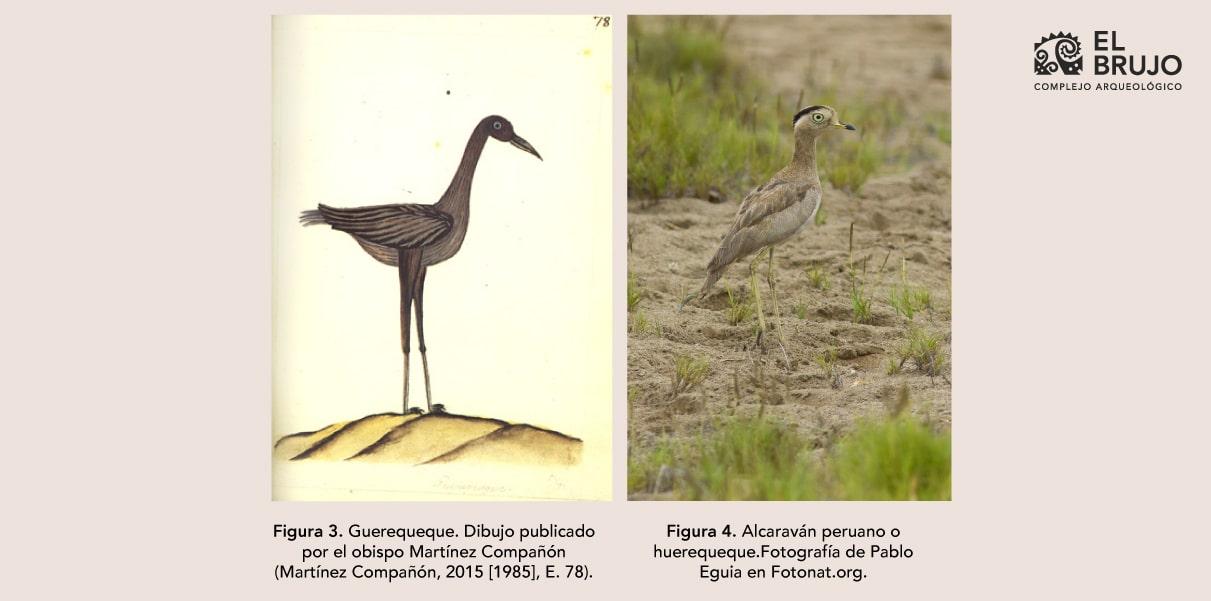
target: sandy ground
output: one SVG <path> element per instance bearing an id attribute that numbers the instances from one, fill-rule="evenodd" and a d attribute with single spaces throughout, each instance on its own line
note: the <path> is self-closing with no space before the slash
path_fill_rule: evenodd
<path id="1" fill-rule="evenodd" d="M 934 145 L 905 165 L 883 169 L 854 196 L 824 186 L 825 225 L 810 225 L 776 250 L 775 272 L 789 365 L 784 365 L 777 339 L 770 335 L 759 348 L 751 323 L 728 324 L 726 285 L 741 297 L 748 292 L 747 260 L 730 268 L 708 300 L 678 312 L 678 301 L 701 286 L 705 266 L 734 217 L 740 198 L 718 204 L 691 198 L 629 203 L 629 270 L 644 294 L 636 312 L 629 314 L 628 389 L 632 451 L 648 448 L 665 438 L 696 436 L 721 416 L 763 413 L 791 424 L 824 443 L 848 430 L 861 416 L 882 415 L 900 388 L 907 385 L 913 402 L 911 411 L 942 428 L 950 427 L 950 370 L 935 378 L 909 367 L 891 376 L 885 366 L 906 338 L 907 323 L 887 302 L 889 288 L 900 283 L 902 265 L 910 284 L 929 288 L 935 309 L 915 317 L 914 324 L 942 337 L 949 358 L 951 243 L 950 153 L 947 145 L 932 139 Z M 949 23 L 945 18 L 910 19 L 878 17 L 808 18 L 758 17 L 734 20 L 729 26 L 730 47 L 783 94 L 805 89 L 804 103 L 811 104 L 811 86 L 826 80 L 858 94 L 892 90 L 905 100 L 909 120 L 950 112 Z M 846 272 L 851 222 L 855 263 L 867 262 L 867 286 L 874 301 L 872 324 L 853 323 Z M 708 360 L 711 372 L 700 386 L 674 399 L 670 393 L 674 359 L 679 354 Z M 839 380 L 827 377 L 813 357 L 829 348 L 837 351 Z M 804 270 L 816 264 L 829 274 L 832 286 L 824 292 L 810 286 Z M 762 263 L 761 295 L 772 317 Z M 650 325 L 641 332 L 633 326 L 640 311 Z M 805 319 L 793 314 L 794 305 L 806 307 Z"/>
<path id="2" fill-rule="evenodd" d="M 297 461 L 350 461 L 412 465 L 467 462 L 476 463 L 506 463 L 530 465 L 573 465 L 579 462 L 583 445 L 582 441 L 556 432 L 522 424 L 511 424 L 498 420 L 450 414 L 404 415 L 387 413 L 372 415 L 353 421 L 336 423 L 316 431 L 291 434 L 280 439 L 274 446 L 274 459 Z"/>

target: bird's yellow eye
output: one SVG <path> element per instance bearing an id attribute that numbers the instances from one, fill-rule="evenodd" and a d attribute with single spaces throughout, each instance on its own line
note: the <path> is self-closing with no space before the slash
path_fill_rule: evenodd
<path id="1" fill-rule="evenodd" d="M 825 116 L 821 113 L 817 112 L 818 113 L 813 113 L 812 118 L 813 121 L 818 123 L 823 121 Z"/>

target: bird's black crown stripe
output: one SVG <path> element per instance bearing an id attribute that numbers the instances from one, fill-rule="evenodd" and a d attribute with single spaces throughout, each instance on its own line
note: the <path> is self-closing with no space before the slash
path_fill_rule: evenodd
<path id="1" fill-rule="evenodd" d="M 797 124 L 797 121 L 803 116 L 815 110 L 820 109 L 825 107 L 822 105 L 814 105 L 802 109 L 797 113 L 793 116 L 792 125 Z"/>

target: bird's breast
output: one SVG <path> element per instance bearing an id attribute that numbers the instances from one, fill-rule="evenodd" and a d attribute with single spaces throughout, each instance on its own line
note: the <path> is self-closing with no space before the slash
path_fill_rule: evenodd
<path id="1" fill-rule="evenodd" d="M 808 214 L 804 220 L 804 225 L 813 221 L 822 203 L 822 194 L 818 185 L 808 189 L 801 204 Z"/>

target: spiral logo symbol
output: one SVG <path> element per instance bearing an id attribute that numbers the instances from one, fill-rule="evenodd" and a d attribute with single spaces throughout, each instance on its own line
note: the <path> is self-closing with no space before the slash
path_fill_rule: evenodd
<path id="1" fill-rule="evenodd" d="M 1040 42 L 1034 43 L 1035 61 L 1034 71 L 1036 75 L 1049 75 L 1058 72 L 1068 75 L 1079 75 L 1083 67 L 1083 61 L 1080 42 L 1076 35 L 1060 32 L 1041 38 Z"/>

